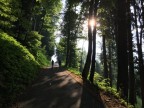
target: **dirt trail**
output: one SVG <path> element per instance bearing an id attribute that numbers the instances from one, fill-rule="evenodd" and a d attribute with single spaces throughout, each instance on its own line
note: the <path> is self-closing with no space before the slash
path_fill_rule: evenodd
<path id="1" fill-rule="evenodd" d="M 81 81 L 69 72 L 65 70 L 60 70 L 57 68 L 52 69 L 48 68 L 41 70 L 39 78 L 33 83 L 31 87 L 25 91 L 25 93 L 21 96 L 16 105 L 15 108 L 104 108 L 104 106 L 100 100 L 86 87 L 81 83 L 79 82 Z"/>

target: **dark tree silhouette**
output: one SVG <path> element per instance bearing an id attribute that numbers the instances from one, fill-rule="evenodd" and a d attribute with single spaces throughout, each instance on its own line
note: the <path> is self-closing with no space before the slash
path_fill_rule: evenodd
<path id="1" fill-rule="evenodd" d="M 105 40 L 106 36 L 104 34 L 102 38 L 103 40 L 103 51 L 104 65 L 104 76 L 105 78 L 109 78 L 108 69 L 107 61 L 106 48 L 106 38 Z"/>
<path id="2" fill-rule="evenodd" d="M 129 102 L 133 105 L 135 105 L 136 101 L 135 85 L 135 81 L 134 68 L 133 52 L 133 39 L 131 31 L 131 18 L 130 5 L 130 1 L 132 0 L 128 0 L 127 3 L 127 14 L 128 12 L 127 17 L 127 28 L 128 42 L 128 57 L 129 71 Z"/>
<path id="3" fill-rule="evenodd" d="M 89 71 L 91 63 L 92 49 L 92 31 L 90 23 L 90 19 L 92 18 L 93 10 L 93 8 L 94 0 L 91 0 L 89 3 L 90 7 L 89 5 L 89 15 L 88 28 L 88 43 L 89 41 L 88 48 L 88 52 L 86 62 L 84 66 L 83 73 L 82 71 L 82 76 L 84 79 L 88 79 L 87 78 Z"/>
<path id="4" fill-rule="evenodd" d="M 122 97 L 126 99 L 128 98 L 128 62 L 127 57 L 128 59 L 127 48 L 127 30 L 126 15 L 126 1 L 124 0 L 118 0 L 117 3 L 117 8 L 118 12 L 117 10 L 118 18 L 117 16 L 118 20 L 117 18 L 118 23 L 117 21 L 118 27 L 117 43 L 117 50 L 118 66 L 118 70 L 117 85 L 117 90 L 121 92 Z"/>
<path id="5" fill-rule="evenodd" d="M 93 41 L 92 46 L 93 44 L 92 50 L 93 48 L 92 53 L 92 61 L 90 74 L 90 78 L 89 78 L 92 83 L 93 83 L 93 81 L 95 69 L 96 59 L 95 61 L 96 55 L 96 22 L 95 20 L 93 30 L 92 32 L 93 34 L 92 33 L 93 37 Z M 94 5 L 94 19 L 97 20 L 96 19 L 98 4 L 99 0 L 95 0 Z"/>

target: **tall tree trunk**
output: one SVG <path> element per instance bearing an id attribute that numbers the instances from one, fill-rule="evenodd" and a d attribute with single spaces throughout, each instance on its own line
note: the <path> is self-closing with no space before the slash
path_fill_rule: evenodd
<path id="1" fill-rule="evenodd" d="M 135 81 L 134 68 L 133 53 L 133 40 L 132 42 L 133 38 L 132 40 L 131 25 L 131 18 L 130 5 L 130 1 L 132 0 L 128 0 L 127 3 L 128 4 L 127 7 L 127 14 L 128 12 L 127 17 L 127 28 L 128 42 L 128 51 L 129 49 L 128 57 L 129 71 L 129 102 L 133 105 L 135 105 L 136 101 L 135 85 Z"/>
<path id="2" fill-rule="evenodd" d="M 104 66 L 104 76 L 105 78 L 109 78 L 108 69 L 107 61 L 106 52 L 106 46 L 105 42 L 106 38 L 105 40 L 105 36 L 104 34 L 102 38 L 103 40 L 103 54 Z"/>
<path id="3" fill-rule="evenodd" d="M 111 43 L 109 41 L 109 47 L 108 45 L 109 53 L 109 63 L 108 61 L 109 65 L 109 73 L 110 83 L 111 88 L 112 86 L 113 79 L 112 70 L 112 63 L 111 50 Z"/>
<path id="4" fill-rule="evenodd" d="M 144 79 L 144 66 L 143 61 L 142 46 L 142 29 L 139 34 L 138 30 L 137 15 L 137 11 L 139 10 L 136 10 L 137 8 L 135 0 L 133 0 L 134 9 L 135 21 L 136 35 L 137 44 L 138 54 L 138 59 L 139 63 L 138 61 L 139 68 L 140 78 L 141 86 L 141 90 L 142 104 L 142 108 L 144 108 L 144 83 L 143 85 Z"/>
<path id="5" fill-rule="evenodd" d="M 118 0 L 117 4 L 118 8 L 117 6 L 118 12 L 118 28 L 117 43 L 117 51 L 118 65 L 118 69 L 117 84 L 117 89 L 120 93 L 121 91 L 121 96 L 126 99 L 128 98 L 128 63 L 127 48 L 127 30 L 126 15 L 126 0 Z"/>
<path id="6" fill-rule="evenodd" d="M 35 16 L 33 17 L 33 21 L 32 30 L 35 31 L 36 31 L 37 21 L 37 16 Z"/>
<path id="7" fill-rule="evenodd" d="M 142 12 L 142 16 L 143 24 L 144 26 L 144 4 L 143 0 L 141 0 Z M 144 28 L 144 27 L 143 26 L 143 28 Z"/>
<path id="8" fill-rule="evenodd" d="M 88 52 L 86 62 L 82 73 L 82 77 L 85 79 L 87 79 L 87 78 L 89 71 L 91 63 L 92 47 L 92 31 L 90 23 L 90 19 L 92 18 L 93 10 L 93 6 L 94 0 L 92 0 L 90 1 L 89 14 L 88 27 L 88 42 L 89 40 L 88 48 Z"/>
<path id="9" fill-rule="evenodd" d="M 95 69 L 96 59 L 95 61 L 96 55 L 96 17 L 97 11 L 98 1 L 100 0 L 95 0 L 94 9 L 94 16 L 95 22 L 93 32 L 93 47 L 92 58 L 92 62 L 90 74 L 89 80 L 93 83 L 93 81 Z"/>
<path id="10" fill-rule="evenodd" d="M 141 44 L 141 57 L 140 55 L 141 59 L 141 63 L 142 67 L 141 66 L 141 71 L 139 72 L 141 72 L 140 76 L 141 74 L 140 78 L 141 76 L 141 84 L 142 98 L 142 107 L 144 108 L 144 83 L 143 85 L 144 79 L 144 64 L 143 57 L 142 52 L 143 54 L 142 49 L 142 41 Z M 142 19 L 143 23 L 142 24 L 143 26 L 140 27 L 142 27 L 141 32 L 141 37 L 142 39 L 142 34 L 144 30 L 144 5 L 144 1 L 142 0 L 141 0 L 142 12 Z"/>
<path id="11" fill-rule="evenodd" d="M 72 67 L 72 56 L 71 57 L 70 55 L 72 55 L 72 50 L 71 48 L 69 51 L 69 58 L 68 67 Z"/>
<path id="12" fill-rule="evenodd" d="M 66 41 L 67 41 L 66 45 L 67 43 L 66 48 L 66 56 L 65 67 L 68 67 L 69 63 L 69 59 L 70 51 L 70 22 L 68 22 L 67 34 L 67 38 Z M 68 21 L 70 16 L 68 14 L 67 18 L 67 22 Z M 69 13 L 70 11 L 70 6 L 68 9 Z"/>
<path id="13" fill-rule="evenodd" d="M 66 50 L 67 48 L 66 53 L 66 58 L 65 67 L 67 67 L 69 62 L 70 49 L 69 47 L 70 45 L 69 46 L 70 42 L 69 44 L 70 38 L 70 30 L 68 30 L 67 45 L 67 46 Z"/>
<path id="14" fill-rule="evenodd" d="M 79 71 L 82 72 L 83 64 L 83 45 L 82 47 L 81 58 L 80 63 L 80 67 Z"/>
<path id="15" fill-rule="evenodd" d="M 143 59 L 142 50 L 142 46 L 140 45 L 138 45 L 138 51 L 139 65 L 140 78 L 141 86 L 141 92 L 142 96 L 141 94 L 142 100 L 142 108 L 144 108 L 144 83 L 143 85 L 144 79 L 144 68 Z"/>

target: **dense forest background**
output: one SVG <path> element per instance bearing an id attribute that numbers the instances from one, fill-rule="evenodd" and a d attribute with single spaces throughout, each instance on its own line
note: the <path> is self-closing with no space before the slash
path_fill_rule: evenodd
<path id="1" fill-rule="evenodd" d="M 55 40 L 54 34 L 56 27 L 54 26 L 58 18 L 58 17 L 54 15 L 58 14 L 61 10 L 62 4 L 60 0 L 6 0 L 1 0 L 0 3 L 0 107 L 3 108 L 7 107 L 15 100 L 18 95 L 22 93 L 26 86 L 30 84 L 32 80 L 34 80 L 38 74 L 39 68 L 47 65 L 50 64 L 50 59 L 54 52 L 54 42 L 55 44 L 54 38 Z"/>
<path id="2" fill-rule="evenodd" d="M 0 107 L 7 108 L 25 88 L 28 85 L 38 76 L 38 72 L 41 66 L 42 67 L 50 65 L 51 57 L 55 52 L 57 56 L 62 61 L 62 65 L 68 68 L 74 69 L 81 72 L 81 74 L 84 80 L 88 80 L 96 85 L 103 90 L 113 94 L 118 98 L 123 98 L 122 102 L 126 104 L 129 103 L 137 108 L 144 108 L 144 66 L 143 59 L 144 29 L 144 4 L 143 0 L 68 0 L 64 1 L 58 0 L 1 0 L 0 3 Z M 88 41 L 88 51 L 85 51 L 84 44 L 82 48 L 76 47 L 80 40 L 84 40 Z M 101 48 L 97 47 L 98 42 L 96 41 L 99 37 L 100 39 Z M 60 32 L 59 37 L 55 35 L 56 30 Z M 60 38 L 59 44 L 55 42 L 56 38 Z M 62 2 L 66 2 L 62 11 Z M 97 53 L 97 49 L 101 49 L 101 53 Z M 84 28 L 84 23 L 88 27 Z M 56 52 L 54 51 L 56 46 Z"/>

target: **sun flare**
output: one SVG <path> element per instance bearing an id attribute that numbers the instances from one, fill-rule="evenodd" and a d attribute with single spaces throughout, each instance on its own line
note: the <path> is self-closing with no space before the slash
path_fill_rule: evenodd
<path id="1" fill-rule="evenodd" d="M 94 19 L 90 19 L 90 22 L 89 23 L 91 27 L 94 27 L 95 23 L 96 23 Z"/>

